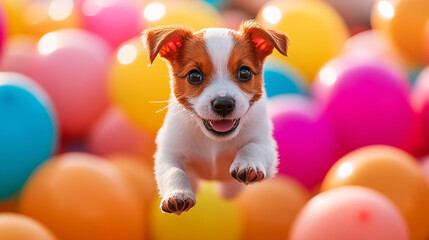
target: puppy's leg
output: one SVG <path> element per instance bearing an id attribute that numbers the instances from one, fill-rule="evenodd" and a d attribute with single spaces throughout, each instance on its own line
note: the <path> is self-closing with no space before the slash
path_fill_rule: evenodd
<path id="1" fill-rule="evenodd" d="M 277 170 L 278 160 L 277 153 L 274 140 L 269 140 L 257 142 L 252 142 L 246 145 L 241 149 L 238 152 L 230 168 L 230 172 L 233 177 L 240 182 L 247 184 L 263 180 L 264 179 L 273 177 Z"/>
<path id="2" fill-rule="evenodd" d="M 155 172 L 156 178 L 162 199 L 160 207 L 163 212 L 174 213 L 180 215 L 182 212 L 187 211 L 195 205 L 196 201 L 194 193 L 192 191 L 191 184 L 182 164 L 179 159 L 169 155 L 157 153 L 155 161 Z"/>

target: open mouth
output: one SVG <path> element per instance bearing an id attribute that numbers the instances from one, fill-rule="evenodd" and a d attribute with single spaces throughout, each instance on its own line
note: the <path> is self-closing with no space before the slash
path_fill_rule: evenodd
<path id="1" fill-rule="evenodd" d="M 238 127 L 240 120 L 241 119 L 232 119 L 214 120 L 210 120 L 202 119 L 203 123 L 207 130 L 218 136 L 224 136 L 228 135 L 233 132 Z"/>

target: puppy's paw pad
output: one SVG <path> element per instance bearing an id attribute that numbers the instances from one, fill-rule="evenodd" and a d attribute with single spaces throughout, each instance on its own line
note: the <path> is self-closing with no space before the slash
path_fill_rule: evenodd
<path id="1" fill-rule="evenodd" d="M 255 171 L 255 169 L 251 167 L 247 167 L 249 168 L 242 169 L 236 168 L 231 172 L 231 176 L 240 182 L 247 184 L 260 181 L 264 179 L 264 173 L 260 170 L 257 167 Z"/>
<path id="2" fill-rule="evenodd" d="M 172 213 L 179 215 L 183 212 L 185 212 L 192 208 L 195 204 L 196 202 L 194 199 L 193 195 L 184 193 L 180 194 L 169 194 L 165 196 L 162 200 L 161 205 L 161 209 L 163 212 Z"/>

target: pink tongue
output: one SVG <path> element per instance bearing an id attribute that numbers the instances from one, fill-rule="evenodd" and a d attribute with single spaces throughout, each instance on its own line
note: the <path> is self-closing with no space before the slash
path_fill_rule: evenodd
<path id="1" fill-rule="evenodd" d="M 218 132 L 226 132 L 232 129 L 234 125 L 234 120 L 220 120 L 216 121 L 210 121 L 210 124 L 213 128 L 215 130 Z"/>

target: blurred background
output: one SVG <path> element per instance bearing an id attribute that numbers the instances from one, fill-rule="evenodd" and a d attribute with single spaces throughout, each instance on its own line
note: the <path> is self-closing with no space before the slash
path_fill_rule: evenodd
<path id="1" fill-rule="evenodd" d="M 280 239 L 303 240 L 312 239 L 429 240 L 429 0 L 184 0 L 180 1 L 122 0 L 0 0 L 0 240 L 62 240 L 213 239 Z M 170 92 L 168 70 L 164 61 L 156 59 L 151 67 L 140 40 L 140 34 L 145 28 L 173 24 L 187 25 L 196 31 L 208 27 L 223 27 L 237 29 L 242 21 L 247 19 L 256 19 L 265 26 L 286 33 L 290 40 L 288 58 L 275 53 L 267 59 L 264 70 L 265 87 L 269 100 L 268 107 L 280 156 L 279 174 L 276 178 L 248 186 L 234 199 L 222 199 L 218 193 L 216 182 L 202 182 L 197 197 L 197 205 L 189 212 L 178 216 L 161 213 L 153 173 L 154 137 L 163 120 Z"/>

